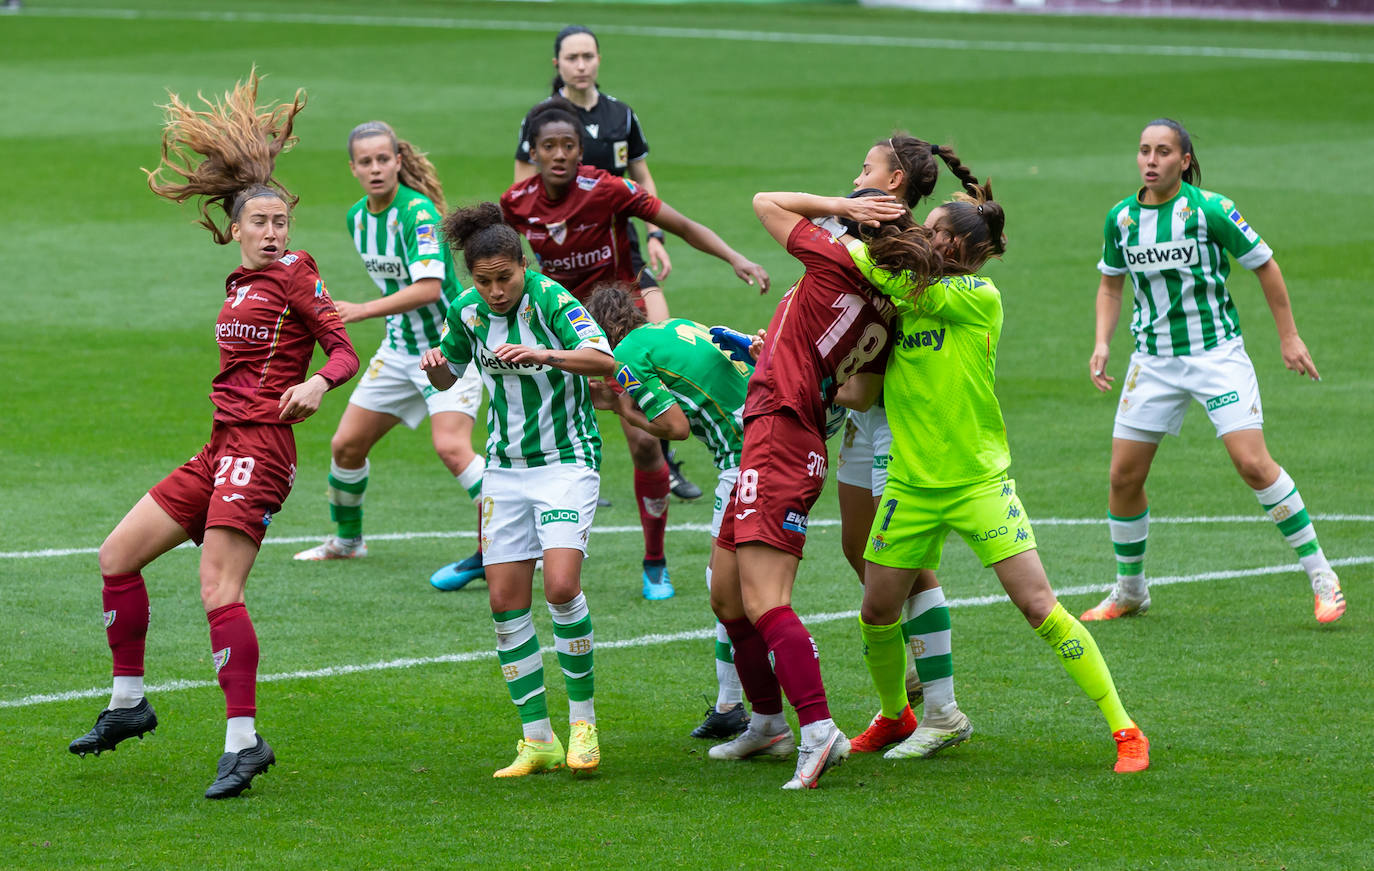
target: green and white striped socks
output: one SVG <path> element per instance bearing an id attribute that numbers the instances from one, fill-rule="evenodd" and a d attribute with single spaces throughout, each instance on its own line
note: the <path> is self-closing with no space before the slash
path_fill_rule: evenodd
<path id="1" fill-rule="evenodd" d="M 1143 566 L 1149 527 L 1149 508 L 1142 513 L 1132 517 L 1119 517 L 1108 513 L 1108 523 L 1117 565 L 1117 587 L 1121 594 L 1132 600 L 1144 599 L 1146 588 Z"/>
<path id="2" fill-rule="evenodd" d="M 1331 568 L 1319 545 L 1316 532 L 1301 496 L 1291 476 L 1281 468 L 1277 481 L 1265 488 L 1254 492 L 1264 511 L 1297 554 L 1300 563 L 1310 578 L 1321 572 L 1330 572 Z"/>
<path id="3" fill-rule="evenodd" d="M 525 608 L 509 611 L 492 613 L 496 630 L 498 660 L 510 694 L 519 714 L 525 739 L 546 742 L 553 740 L 553 732 L 548 715 L 541 652 L 532 621 L 530 609 Z"/>

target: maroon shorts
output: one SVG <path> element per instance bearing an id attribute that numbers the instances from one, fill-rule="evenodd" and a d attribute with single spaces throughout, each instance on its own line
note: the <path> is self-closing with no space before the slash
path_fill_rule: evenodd
<path id="1" fill-rule="evenodd" d="M 739 477 L 723 518 L 718 543 L 731 551 L 739 544 L 760 542 L 801 558 L 806 536 L 809 513 L 820 495 L 825 479 L 828 460 L 825 441 L 820 434 L 790 411 L 784 410 L 746 419 Z"/>
<path id="2" fill-rule="evenodd" d="M 152 488 L 148 493 L 164 511 L 183 527 L 197 545 L 203 542 L 205 530 L 210 527 L 229 527 L 242 531 L 260 545 L 273 514 L 279 510 L 294 483 L 296 452 L 291 426 L 266 424 L 227 424 L 216 422 L 212 428 L 211 440 L 199 453 Z"/>

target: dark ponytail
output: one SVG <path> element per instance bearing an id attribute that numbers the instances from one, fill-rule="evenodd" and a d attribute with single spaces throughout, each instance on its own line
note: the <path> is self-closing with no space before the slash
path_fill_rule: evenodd
<path id="1" fill-rule="evenodd" d="M 1177 121 L 1167 118 L 1159 118 L 1149 122 L 1145 127 L 1162 126 L 1174 131 L 1178 138 L 1181 151 L 1191 158 L 1189 167 L 1183 171 L 1181 177 L 1182 181 L 1195 186 L 1200 186 L 1202 178 L 1200 166 L 1191 138 L 1187 130 Z"/>
<path id="2" fill-rule="evenodd" d="M 443 237 L 454 251 L 462 251 L 465 264 L 469 271 L 478 260 L 494 257 L 506 257 L 519 265 L 524 259 L 520 236 L 515 230 L 505 223 L 503 213 L 499 205 L 489 202 L 484 202 L 459 209 L 450 214 L 441 222 L 440 229 Z"/>
<path id="3" fill-rule="evenodd" d="M 953 236 L 953 245 L 946 255 L 940 271 L 946 275 L 970 274 L 978 271 L 991 257 L 1000 257 L 1006 250 L 1007 241 L 1004 233 L 1005 214 L 1000 204 L 994 200 L 989 180 L 971 192 L 956 195 L 953 201 L 938 207 L 940 212 L 939 225 Z"/>
<path id="4" fill-rule="evenodd" d="M 561 30 L 556 37 L 554 45 L 554 58 L 556 62 L 561 50 L 561 45 L 567 37 L 578 34 L 585 34 L 591 36 L 599 54 L 599 41 L 594 33 L 587 27 L 580 25 L 569 25 Z M 560 74 L 556 73 L 552 80 L 551 95 L 558 95 L 565 83 Z"/>
<path id="5" fill-rule="evenodd" d="M 958 180 L 963 190 L 971 195 L 978 189 L 979 181 L 962 162 L 951 147 L 937 145 L 906 134 L 896 134 L 875 144 L 888 146 L 890 153 L 890 170 L 903 170 L 906 181 L 904 201 L 911 207 L 933 194 L 938 180 L 939 167 L 934 158 L 942 160 Z"/>

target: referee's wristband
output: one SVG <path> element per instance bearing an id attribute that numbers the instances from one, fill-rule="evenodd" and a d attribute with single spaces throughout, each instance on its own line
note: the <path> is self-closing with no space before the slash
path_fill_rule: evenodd
<path id="1" fill-rule="evenodd" d="M 648 239 L 653 239 L 662 242 L 665 240 L 666 236 L 663 230 L 660 229 L 651 231 L 646 234 Z"/>

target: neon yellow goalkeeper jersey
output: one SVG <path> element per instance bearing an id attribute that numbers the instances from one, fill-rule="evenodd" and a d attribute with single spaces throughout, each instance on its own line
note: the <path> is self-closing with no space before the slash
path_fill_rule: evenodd
<path id="1" fill-rule="evenodd" d="M 1011 466 L 1004 420 L 994 390 L 997 349 L 1004 316 L 999 292 L 989 279 L 974 275 L 948 277 L 925 289 L 911 305 L 900 305 L 893 333 L 892 350 L 884 380 L 884 398 L 893 439 L 887 475 L 911 486 L 934 488 L 962 486 L 1000 476 Z M 862 246 L 853 246 L 850 253 L 871 283 L 889 295 L 902 299 L 910 286 L 873 266 Z"/>

